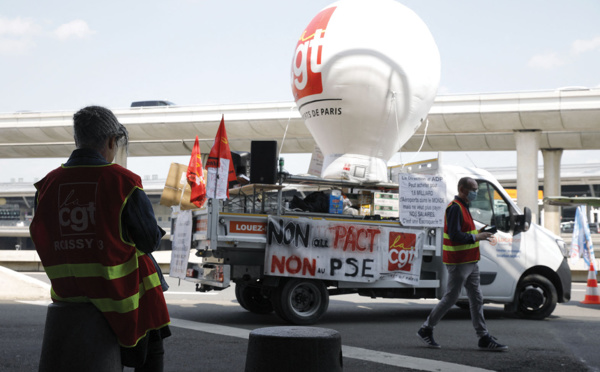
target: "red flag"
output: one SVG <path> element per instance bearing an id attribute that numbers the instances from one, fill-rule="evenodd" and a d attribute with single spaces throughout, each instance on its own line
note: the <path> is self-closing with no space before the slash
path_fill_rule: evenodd
<path id="1" fill-rule="evenodd" d="M 229 198 L 228 186 L 229 182 L 237 180 L 234 168 L 224 122 L 224 115 L 223 115 L 216 135 L 214 144 L 210 151 L 207 163 L 207 197 L 221 199 Z"/>
<path id="2" fill-rule="evenodd" d="M 200 208 L 204 203 L 206 199 L 206 189 L 199 146 L 198 135 L 196 137 L 189 164 L 186 175 L 188 183 L 190 184 L 191 189 L 190 202 Z"/>

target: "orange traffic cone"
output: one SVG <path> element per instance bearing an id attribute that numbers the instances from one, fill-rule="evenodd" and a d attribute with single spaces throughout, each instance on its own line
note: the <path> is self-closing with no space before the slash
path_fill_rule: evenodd
<path id="1" fill-rule="evenodd" d="M 584 300 L 580 303 L 587 304 L 600 304 L 600 293 L 598 287 L 598 283 L 595 275 L 594 274 L 594 269 L 593 262 L 591 262 L 589 271 L 588 276 L 586 294 Z"/>

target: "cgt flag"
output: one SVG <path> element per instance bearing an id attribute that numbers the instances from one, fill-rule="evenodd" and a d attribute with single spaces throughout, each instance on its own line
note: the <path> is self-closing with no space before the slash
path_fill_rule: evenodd
<path id="1" fill-rule="evenodd" d="M 190 202 L 200 208 L 201 208 L 206 199 L 206 188 L 203 171 L 198 136 L 196 137 L 189 164 L 186 175 L 187 180 L 190 185 L 191 189 Z"/>
<path id="2" fill-rule="evenodd" d="M 209 198 L 224 199 L 229 198 L 228 186 L 229 182 L 237 179 L 234 168 L 224 122 L 224 115 L 222 117 L 213 146 L 209 154 L 207 165 L 207 195 Z"/>

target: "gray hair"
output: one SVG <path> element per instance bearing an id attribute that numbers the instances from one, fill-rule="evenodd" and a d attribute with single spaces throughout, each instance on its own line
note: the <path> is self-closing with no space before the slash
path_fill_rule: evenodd
<path id="1" fill-rule="evenodd" d="M 119 122 L 114 114 L 109 109 L 99 106 L 88 106 L 75 113 L 73 117 L 74 127 L 74 138 L 77 148 L 89 148 L 97 150 L 102 149 L 106 140 L 113 137 L 117 138 L 116 146 L 128 146 L 128 132 L 124 125 Z"/>

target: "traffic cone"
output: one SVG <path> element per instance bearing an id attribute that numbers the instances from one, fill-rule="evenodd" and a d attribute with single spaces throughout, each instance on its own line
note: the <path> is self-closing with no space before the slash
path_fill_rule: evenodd
<path id="1" fill-rule="evenodd" d="M 589 271 L 588 276 L 586 294 L 584 300 L 580 303 L 587 304 L 600 304 L 600 292 L 598 288 L 598 283 L 596 277 L 594 273 L 595 272 L 593 262 L 591 262 Z"/>

